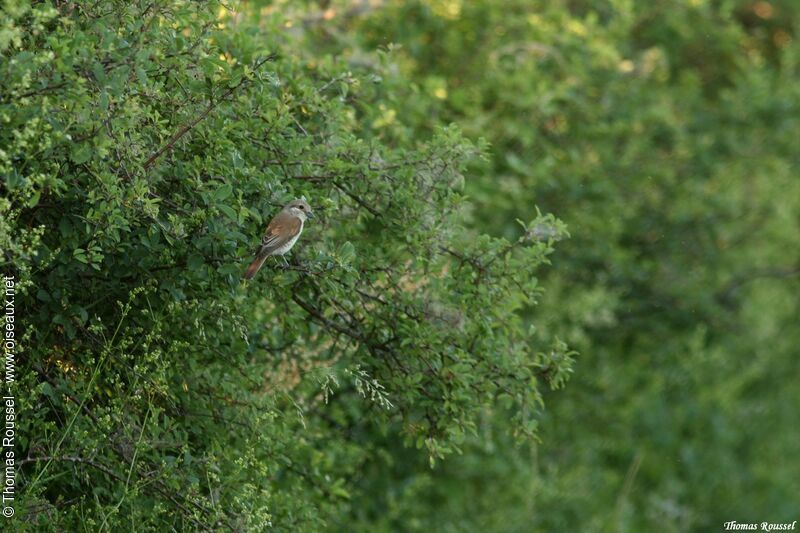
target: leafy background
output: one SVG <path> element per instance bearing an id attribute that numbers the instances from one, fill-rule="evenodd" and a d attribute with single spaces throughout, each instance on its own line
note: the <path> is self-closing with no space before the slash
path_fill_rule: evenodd
<path id="1" fill-rule="evenodd" d="M 472 1 L 444 0 L 325 2 L 30 2 L 6 0 L 0 29 L 0 239 L 4 272 L 19 279 L 18 430 L 18 530 L 342 530 L 387 531 L 714 530 L 729 522 L 793 521 L 800 490 L 798 376 L 800 243 L 798 4 L 785 1 Z M 269 216 L 288 200 L 304 194 L 321 217 L 308 226 L 287 267 L 270 262 L 249 285 L 239 279 Z"/>

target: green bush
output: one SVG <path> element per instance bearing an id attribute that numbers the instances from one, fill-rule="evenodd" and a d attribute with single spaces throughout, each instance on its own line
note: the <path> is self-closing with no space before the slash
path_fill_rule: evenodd
<path id="1" fill-rule="evenodd" d="M 571 351 L 557 338 L 539 339 L 523 314 L 540 296 L 536 273 L 565 232 L 563 224 L 528 207 L 514 235 L 504 239 L 463 225 L 470 204 L 463 194 L 463 168 L 487 153 L 482 141 L 468 141 L 454 125 L 438 124 L 420 141 L 389 105 L 395 91 L 405 85 L 388 52 L 370 52 L 359 66 L 333 54 L 310 53 L 277 13 L 250 18 L 227 12 L 224 3 L 112 2 L 7 2 L 0 32 L 0 154 L 3 272 L 17 278 L 21 335 L 14 395 L 19 399 L 17 529 L 56 531 L 134 529 L 318 530 L 346 519 L 367 463 L 394 450 L 398 438 L 431 465 L 462 447 L 486 414 L 498 408 L 509 415 L 509 431 L 521 438 L 533 436 L 541 411 L 543 386 L 559 388 L 571 372 Z M 269 217 L 291 198 L 304 195 L 322 219 L 309 225 L 287 266 L 269 264 L 251 284 L 240 279 Z"/>

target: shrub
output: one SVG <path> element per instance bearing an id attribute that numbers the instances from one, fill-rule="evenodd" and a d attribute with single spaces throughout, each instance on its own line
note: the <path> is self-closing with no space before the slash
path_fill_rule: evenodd
<path id="1" fill-rule="evenodd" d="M 416 142 L 389 104 L 393 89 L 406 82 L 391 68 L 390 53 L 374 53 L 358 67 L 335 56 L 305 53 L 277 16 L 249 22 L 227 15 L 221 3 L 170 2 L 8 3 L 2 29 L 0 154 L 3 272 L 17 278 L 22 325 L 15 394 L 19 400 L 19 525 L 35 530 L 107 529 L 133 524 L 142 529 L 318 529 L 346 513 L 362 464 L 380 451 L 373 436 L 385 431 L 424 451 L 431 464 L 458 449 L 484 412 L 502 404 L 513 417 L 512 430 L 521 437 L 533 435 L 542 403 L 541 386 L 559 387 L 570 373 L 571 353 L 562 342 L 541 343 L 521 315 L 539 296 L 535 274 L 566 230 L 553 216 L 539 216 L 521 225 L 513 238 L 499 238 L 464 227 L 463 168 L 487 151 L 481 142 L 469 142 L 455 126 L 437 126 L 427 140 Z M 270 264 L 249 284 L 240 279 L 269 217 L 289 199 L 305 195 L 322 219 L 309 224 L 288 265 Z"/>

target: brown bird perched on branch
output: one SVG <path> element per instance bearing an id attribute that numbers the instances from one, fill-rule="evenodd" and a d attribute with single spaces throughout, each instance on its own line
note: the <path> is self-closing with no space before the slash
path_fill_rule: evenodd
<path id="1" fill-rule="evenodd" d="M 266 231 L 261 240 L 261 245 L 254 260 L 247 269 L 243 277 L 247 280 L 252 279 L 269 256 L 278 255 L 282 256 L 290 250 L 298 239 L 303 229 L 305 220 L 314 217 L 311 208 L 304 198 L 294 200 L 288 204 L 269 222 Z"/>

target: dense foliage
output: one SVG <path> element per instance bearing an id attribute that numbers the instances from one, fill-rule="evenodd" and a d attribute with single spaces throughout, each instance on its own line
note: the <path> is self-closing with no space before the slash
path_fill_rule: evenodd
<path id="1" fill-rule="evenodd" d="M 375 65 L 355 71 L 332 56 L 320 60 L 291 53 L 292 36 L 277 29 L 229 28 L 218 11 L 196 3 L 144 4 L 99 2 L 93 5 L 19 6 L 8 21 L 3 78 L 4 263 L 19 281 L 26 323 L 16 394 L 24 404 L 19 425 L 24 509 L 19 520 L 61 531 L 135 523 L 144 528 L 318 528 L 345 510 L 359 466 L 372 455 L 371 433 L 384 430 L 434 461 L 453 452 L 475 430 L 482 412 L 500 403 L 513 412 L 514 434 L 532 436 L 541 404 L 539 381 L 558 387 L 570 371 L 570 355 L 563 342 L 542 343 L 516 312 L 539 294 L 534 274 L 565 230 L 556 219 L 541 216 L 523 225 L 512 241 L 463 228 L 463 166 L 482 151 L 452 127 L 440 127 L 426 142 L 396 142 L 381 103 L 394 84 L 379 53 Z M 249 285 L 239 279 L 271 211 L 301 193 L 310 199 L 323 221 L 309 227 L 291 265 L 274 264 Z"/>
<path id="2" fill-rule="evenodd" d="M 793 2 L 440 0 L 368 2 L 8 2 L 0 21 L 0 246 L 4 273 L 18 279 L 19 352 L 17 363 L 19 501 L 14 526 L 33 531 L 103 530 L 120 527 L 148 530 L 423 530 L 427 531 L 716 530 L 726 521 L 792 521 L 800 486 L 800 429 L 798 372 L 800 241 L 798 5 Z M 289 199 L 306 196 L 320 218 L 309 223 L 287 266 L 271 260 L 251 283 L 240 279 L 269 217 Z"/>

